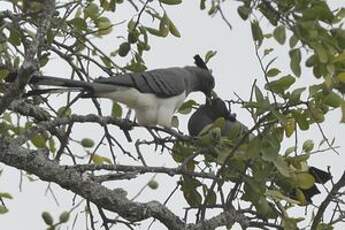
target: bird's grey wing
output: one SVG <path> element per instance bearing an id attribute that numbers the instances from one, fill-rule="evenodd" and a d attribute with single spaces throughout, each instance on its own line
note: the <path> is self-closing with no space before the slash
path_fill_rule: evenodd
<path id="1" fill-rule="evenodd" d="M 132 74 L 125 74 L 123 75 L 117 75 L 109 77 L 101 77 L 97 79 L 94 80 L 95 83 L 107 84 L 112 85 L 122 86 L 131 87 L 136 87 L 136 84 L 133 78 Z"/>
<path id="2" fill-rule="evenodd" d="M 185 91 L 186 91 L 186 84 L 184 79 L 189 73 L 182 68 L 170 68 L 166 69 L 159 69 L 145 72 L 142 76 L 149 87 L 157 96 L 164 97 L 170 97 L 174 96 L 179 95 Z"/>
<path id="3" fill-rule="evenodd" d="M 189 73 L 181 68 L 174 68 L 160 69 L 148 71 L 142 73 L 138 73 L 126 74 L 118 76 L 114 76 L 107 78 L 100 78 L 95 80 L 96 83 L 110 84 L 114 85 L 130 87 L 136 88 L 138 90 L 143 93 L 150 93 L 163 98 L 167 97 L 171 97 L 179 95 L 185 91 L 185 85 L 184 77 Z"/>

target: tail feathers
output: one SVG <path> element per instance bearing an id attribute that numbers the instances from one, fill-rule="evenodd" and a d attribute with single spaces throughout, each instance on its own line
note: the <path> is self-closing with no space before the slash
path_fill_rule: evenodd
<path id="1" fill-rule="evenodd" d="M 30 84 L 38 86 L 54 86 L 57 88 L 39 89 L 35 89 L 25 94 L 26 97 L 45 94 L 52 93 L 75 92 L 80 92 L 84 93 L 80 96 L 83 98 L 96 97 L 101 97 L 105 94 L 116 91 L 124 87 L 115 84 L 107 83 L 89 82 L 74 80 L 55 77 L 49 76 L 35 76 L 30 80 Z M 16 75 L 12 73 L 10 77 L 9 75 L 6 79 L 7 82 L 12 82 L 16 79 Z"/>
<path id="2" fill-rule="evenodd" d="M 27 97 L 42 95 L 45 94 L 58 94 L 68 92 L 80 92 L 84 90 L 83 88 L 79 88 L 75 87 L 77 88 L 57 88 L 41 89 L 37 89 L 29 91 L 22 96 Z"/>
<path id="3" fill-rule="evenodd" d="M 36 85 L 56 86 L 78 88 L 82 88 L 88 90 L 93 90 L 93 86 L 92 83 L 83 81 L 73 80 L 61 78 L 54 77 L 48 76 L 35 76 L 31 79 L 30 83 Z"/>

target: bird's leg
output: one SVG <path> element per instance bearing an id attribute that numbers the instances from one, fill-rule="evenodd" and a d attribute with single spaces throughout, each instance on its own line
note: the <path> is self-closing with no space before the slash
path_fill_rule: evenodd
<path id="1" fill-rule="evenodd" d="M 132 142 L 132 139 L 130 135 L 129 131 L 131 128 L 130 122 L 131 123 L 130 119 L 131 113 L 131 109 L 129 109 L 124 119 L 124 124 L 121 128 L 120 126 L 121 130 L 124 132 L 124 136 L 125 135 L 128 142 Z"/>
<path id="2" fill-rule="evenodd" d="M 125 117 L 126 120 L 130 120 L 130 118 L 132 111 L 131 109 L 128 109 L 128 111 Z"/>

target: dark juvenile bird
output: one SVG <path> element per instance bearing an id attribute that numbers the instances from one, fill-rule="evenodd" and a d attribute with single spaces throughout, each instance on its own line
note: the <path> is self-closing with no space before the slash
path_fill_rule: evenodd
<path id="1" fill-rule="evenodd" d="M 183 68 L 177 67 L 151 70 L 139 73 L 131 73 L 96 79 L 92 82 L 79 81 L 47 76 L 34 76 L 30 83 L 35 85 L 58 86 L 67 91 L 78 91 L 82 92 L 81 98 L 107 98 L 122 103 L 135 110 L 137 119 L 139 124 L 151 126 L 160 125 L 164 127 L 171 127 L 171 123 L 172 117 L 175 112 L 182 104 L 185 99 L 191 92 L 200 91 L 204 93 L 209 98 L 215 85 L 214 78 L 208 70 L 197 67 L 188 66 Z M 47 93 L 61 92 L 61 88 L 57 89 L 42 89 L 30 91 L 27 95 L 31 95 Z"/>
<path id="2" fill-rule="evenodd" d="M 236 120 L 235 115 L 231 114 L 223 100 L 219 98 L 214 98 L 209 102 L 201 106 L 194 112 L 189 120 L 188 125 L 188 131 L 191 136 L 196 136 L 207 126 L 211 124 L 219 118 L 224 118 L 225 122 L 222 130 L 222 135 L 228 135 L 232 128 L 239 125 L 242 130 L 248 130 L 243 124 Z"/>

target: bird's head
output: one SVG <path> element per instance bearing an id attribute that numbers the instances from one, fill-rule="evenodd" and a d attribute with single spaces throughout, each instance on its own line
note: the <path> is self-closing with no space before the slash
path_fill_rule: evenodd
<path id="1" fill-rule="evenodd" d="M 205 61 L 198 55 L 198 54 L 194 56 L 194 62 L 199 69 L 199 76 L 201 83 L 201 88 L 200 90 L 206 95 L 207 99 L 210 99 L 212 96 L 212 91 L 215 86 L 215 82 L 211 72 L 208 68 Z"/>
<path id="2" fill-rule="evenodd" d="M 228 108 L 223 100 L 216 95 L 211 99 L 210 99 L 207 106 L 212 110 L 216 117 L 222 117 L 226 119 L 226 120 L 235 121 L 236 121 L 236 115 L 231 113 L 230 109 Z"/>
<path id="3" fill-rule="evenodd" d="M 211 98 L 213 95 L 213 93 L 212 93 L 215 86 L 215 82 L 214 78 L 210 72 L 211 71 L 204 69 L 200 69 L 199 67 L 199 72 L 198 76 L 200 84 L 200 91 L 204 93 L 207 98 Z"/>
<path id="4" fill-rule="evenodd" d="M 187 76 L 189 77 L 185 79 L 187 84 L 189 85 L 190 91 L 188 92 L 195 91 L 200 91 L 205 94 L 206 97 L 211 98 L 212 94 L 212 91 L 215 86 L 215 82 L 214 78 L 210 72 L 209 70 L 191 66 L 186 66 L 185 69 L 191 74 Z"/>

